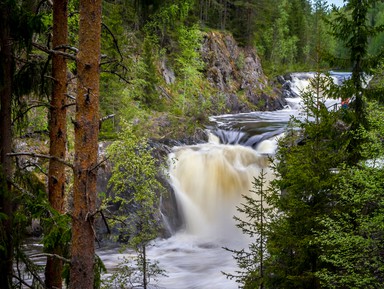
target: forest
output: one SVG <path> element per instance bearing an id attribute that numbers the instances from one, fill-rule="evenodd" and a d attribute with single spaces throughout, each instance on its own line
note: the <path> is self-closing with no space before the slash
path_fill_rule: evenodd
<path id="1" fill-rule="evenodd" d="M 254 241 L 242 250 L 227 248 L 233 255 L 239 270 L 226 276 L 238 283 L 239 288 L 382 288 L 384 281 L 384 228 L 383 137 L 384 133 L 383 94 L 384 2 L 377 0 L 346 0 L 343 7 L 329 6 L 325 0 L 175 0 L 0 0 L 0 288 L 142 288 L 149 289 L 149 276 L 165 274 L 160 265 L 147 260 L 147 245 L 163 231 L 156 210 L 160 196 L 167 186 L 158 178 L 164 164 L 164 156 L 155 159 L 151 145 L 154 141 L 191 143 L 198 140 L 211 115 L 273 109 L 265 103 L 281 98 L 278 77 L 296 71 L 315 71 L 317 75 L 311 82 L 311 90 L 302 95 L 308 116 L 306 120 L 292 118 L 272 160 L 275 180 L 267 184 L 263 172 L 253 180 L 254 193 L 262 199 L 246 197 L 238 210 L 247 216 L 246 220 L 235 217 L 239 228 Z M 118 234 L 117 240 L 137 252 L 136 268 L 141 274 L 139 287 L 127 282 L 134 274 L 129 262 L 113 276 L 120 287 L 113 287 L 102 279 L 106 267 L 95 252 L 100 226 Z M 221 75 L 208 64 L 214 53 L 203 49 L 213 35 L 228 45 L 232 38 L 242 50 L 231 61 L 233 75 Z M 238 83 L 240 71 L 246 67 L 249 54 L 260 61 L 258 86 L 250 92 Z M 35 265 L 23 249 L 36 222 L 46 264 Z M 98 170 L 109 162 L 114 164 L 109 182 L 114 196 L 96 192 Z M 319 105 L 324 97 L 350 101 L 348 107 L 333 112 Z M 328 70 L 351 71 L 351 78 L 341 86 L 334 85 L 327 74 Z M 28 271 L 34 282 L 27 283 L 20 270 Z M 99 148 L 104 141 L 110 144 L 104 155 Z M 121 214 L 111 213 L 109 207 L 121 207 Z M 220 75 L 224 88 L 214 82 Z M 365 83 L 366 75 L 373 76 L 369 84 Z M 128 190 L 131 194 L 128 199 L 122 193 Z"/>

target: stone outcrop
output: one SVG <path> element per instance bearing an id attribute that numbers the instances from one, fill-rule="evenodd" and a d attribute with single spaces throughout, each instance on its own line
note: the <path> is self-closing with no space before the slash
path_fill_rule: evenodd
<path id="1" fill-rule="evenodd" d="M 231 113 L 244 112 L 255 110 L 274 110 L 282 108 L 284 104 L 279 92 L 271 88 L 267 78 L 263 72 L 260 60 L 256 53 L 256 50 L 252 48 L 242 48 L 238 46 L 232 35 L 219 32 L 209 32 L 205 34 L 201 50 L 202 58 L 206 65 L 205 75 L 212 86 L 218 90 L 220 94 L 224 94 L 227 108 Z"/>

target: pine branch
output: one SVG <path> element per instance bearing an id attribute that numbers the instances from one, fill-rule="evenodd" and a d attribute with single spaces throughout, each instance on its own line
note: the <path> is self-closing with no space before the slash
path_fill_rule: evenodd
<path id="1" fill-rule="evenodd" d="M 25 111 L 18 113 L 18 115 L 12 120 L 12 124 L 13 124 L 19 119 L 23 116 L 30 110 L 34 108 L 41 107 L 50 107 L 50 105 L 46 103 L 38 103 L 40 104 L 32 105 L 25 110 Z"/>

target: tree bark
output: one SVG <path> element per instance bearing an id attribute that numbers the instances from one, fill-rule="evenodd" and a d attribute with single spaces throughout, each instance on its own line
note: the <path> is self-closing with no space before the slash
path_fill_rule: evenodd
<path id="1" fill-rule="evenodd" d="M 75 149 L 74 172 L 74 181 L 72 225 L 71 267 L 70 272 L 70 288 L 76 289 L 80 288 L 84 289 L 93 288 L 94 281 L 95 247 L 94 216 L 96 209 L 96 173 L 98 149 L 99 118 L 98 114 L 99 102 L 99 76 L 101 21 L 101 0 L 80 0 L 79 52 L 77 58 L 78 83 L 77 92 L 75 127 Z"/>
<path id="2" fill-rule="evenodd" d="M 2 2 L 0 5 L 0 92 L 1 99 L 0 116 L 0 212 L 6 216 L 0 218 L 1 225 L 0 232 L 0 288 L 6 289 L 11 288 L 12 278 L 13 242 L 12 237 L 13 206 L 11 188 L 12 166 L 11 158 L 7 154 L 11 153 L 12 145 L 11 110 L 13 71 L 12 41 L 10 29 L 10 8 Z"/>
<path id="3" fill-rule="evenodd" d="M 56 157 L 50 159 L 48 175 L 48 195 L 51 206 L 61 214 L 64 210 L 63 206 L 65 194 L 65 183 L 66 179 L 65 170 L 65 165 L 57 160 L 57 158 L 65 160 L 66 152 L 67 130 L 66 125 L 66 105 L 67 65 L 65 57 L 57 54 L 53 54 L 52 59 L 52 66 L 53 88 L 50 106 L 49 126 L 50 144 L 50 156 Z M 68 12 L 67 13 L 68 0 L 53 0 L 53 36 L 52 40 L 53 50 L 57 47 L 67 45 L 68 26 L 67 22 Z M 62 288 L 62 260 L 49 256 L 47 260 L 45 271 L 45 283 L 47 288 Z M 47 253 L 62 256 L 62 248 L 61 244 L 57 244 Z"/>

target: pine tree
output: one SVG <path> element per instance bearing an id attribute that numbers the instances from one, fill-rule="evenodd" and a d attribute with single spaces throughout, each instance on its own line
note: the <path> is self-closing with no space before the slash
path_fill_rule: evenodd
<path id="1" fill-rule="evenodd" d="M 307 111 L 305 119 L 294 121 L 287 132 L 287 136 L 280 142 L 275 169 L 277 174 L 276 184 L 281 191 L 281 198 L 276 198 L 273 204 L 279 213 L 279 217 L 270 224 L 270 233 L 268 237 L 267 246 L 270 257 L 267 261 L 266 272 L 266 288 L 321 288 L 316 273 L 322 267 L 322 263 L 319 259 L 320 247 L 314 243 L 315 238 L 314 231 L 322 227 L 318 220 L 327 215 L 329 207 L 329 195 L 337 176 L 332 170 L 347 158 L 346 149 L 346 139 L 343 133 L 343 127 L 338 124 L 339 120 L 342 115 L 342 111 L 330 111 L 321 103 L 320 87 L 324 81 L 319 74 L 312 91 L 308 92 L 305 98 Z"/>
<path id="2" fill-rule="evenodd" d="M 353 122 L 353 129 L 357 130 L 360 126 L 367 127 L 365 97 L 365 74 L 370 72 L 372 68 L 377 62 L 374 57 L 369 57 L 367 52 L 370 39 L 375 37 L 384 30 L 384 26 L 371 26 L 368 20 L 369 10 L 377 1 L 349 0 L 344 11 L 340 10 L 336 11 L 336 17 L 331 24 L 333 35 L 340 40 L 344 42 L 350 53 L 350 61 L 352 69 L 352 75 L 350 83 L 353 89 L 354 99 L 352 103 L 355 113 L 355 118 Z M 358 143 L 353 144 L 356 148 L 360 147 Z M 355 162 L 358 157 L 358 152 L 356 152 Z"/>
<path id="3" fill-rule="evenodd" d="M 266 244 L 269 232 L 269 223 L 275 218 L 276 212 L 274 208 L 270 205 L 271 199 L 276 197 L 277 193 L 272 186 L 267 187 L 266 173 L 262 170 L 259 176 L 254 178 L 253 184 L 252 195 L 243 195 L 244 201 L 238 208 L 239 216 L 234 217 L 237 223 L 237 227 L 241 229 L 243 233 L 251 238 L 251 242 L 247 250 L 243 249 L 239 250 L 227 248 L 225 249 L 232 252 L 240 270 L 235 272 L 235 274 L 225 273 L 227 277 L 231 279 L 235 278 L 237 282 L 241 284 L 241 288 L 265 288 L 265 263 L 268 258 L 268 254 Z"/>
<path id="4" fill-rule="evenodd" d="M 73 195 L 72 226 L 70 281 L 70 288 L 93 288 L 94 284 L 95 248 L 95 238 L 94 223 L 96 211 L 96 187 L 98 147 L 99 117 L 99 69 L 101 55 L 100 50 L 101 20 L 101 0 L 92 1 L 86 0 L 80 0 L 79 51 L 77 57 L 77 71 L 78 75 L 77 86 L 75 132 L 74 190 Z"/>
<path id="5" fill-rule="evenodd" d="M 67 112 L 66 106 L 67 90 L 67 65 L 65 57 L 60 55 L 54 54 L 52 57 L 53 92 L 51 98 L 49 121 L 50 139 L 50 156 L 64 160 L 66 155 L 67 129 L 67 122 L 66 118 Z M 65 185 L 66 181 L 65 165 L 52 157 L 49 164 L 48 190 L 49 200 L 52 207 L 60 213 L 64 212 Z M 52 42 L 54 49 L 61 46 L 66 46 L 68 43 L 68 4 L 66 0 L 53 2 L 53 40 Z M 48 257 L 45 272 L 45 283 L 48 288 L 62 288 L 62 260 L 55 257 Z M 62 244 L 56 244 L 50 253 L 62 256 Z"/>

